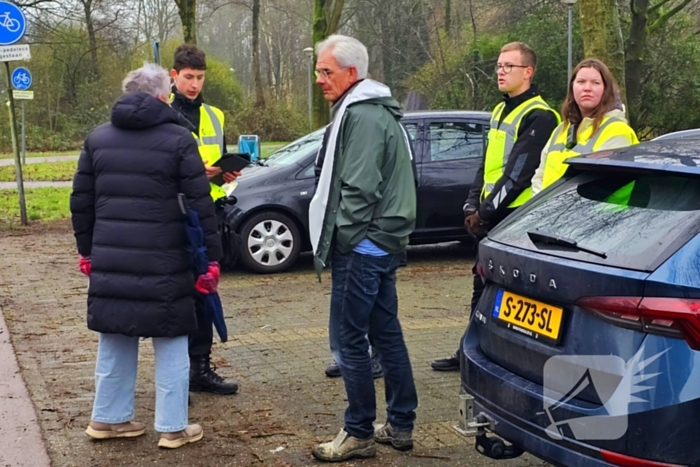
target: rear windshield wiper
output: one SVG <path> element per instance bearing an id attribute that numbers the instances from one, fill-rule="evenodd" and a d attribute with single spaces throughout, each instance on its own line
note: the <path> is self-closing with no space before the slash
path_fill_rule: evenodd
<path id="1" fill-rule="evenodd" d="M 545 233 L 536 230 L 534 231 L 528 231 L 527 233 L 530 239 L 534 243 L 551 244 L 589 253 L 604 258 L 608 258 L 606 253 L 580 246 L 576 241 L 565 237 L 562 237 Z"/>

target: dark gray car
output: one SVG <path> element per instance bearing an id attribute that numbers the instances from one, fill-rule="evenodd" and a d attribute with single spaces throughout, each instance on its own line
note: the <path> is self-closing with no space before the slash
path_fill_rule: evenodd
<path id="1" fill-rule="evenodd" d="M 256 273 L 271 273 L 283 271 L 293 265 L 300 252 L 311 250 L 308 231 L 308 208 L 314 193 L 314 162 L 322 141 L 324 129 L 302 137 L 277 151 L 260 164 L 244 169 L 229 197 L 229 203 L 226 208 L 226 243 L 229 248 L 223 265 L 230 267 L 239 259 L 246 268 Z M 416 228 L 409 241 L 412 245 L 454 241 L 471 242 L 463 226 L 463 205 L 482 158 L 490 113 L 474 111 L 422 111 L 406 113 L 402 121 L 411 139 L 416 163 L 418 182 L 417 192 L 418 210 Z"/>

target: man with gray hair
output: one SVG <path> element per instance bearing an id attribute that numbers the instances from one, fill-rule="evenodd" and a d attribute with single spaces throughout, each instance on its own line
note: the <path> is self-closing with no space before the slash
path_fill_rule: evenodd
<path id="1" fill-rule="evenodd" d="M 96 128 L 87 138 L 79 159 L 70 200 L 73 227 L 80 257 L 79 268 L 89 279 L 87 307 L 87 328 L 99 333 L 95 378 L 96 388 L 91 421 L 85 433 L 93 439 L 128 438 L 145 434 L 145 425 L 133 421 L 139 338 L 151 337 L 155 355 L 155 430 L 161 432 L 158 446 L 172 449 L 200 440 L 203 435 L 202 426 L 188 424 L 188 394 L 189 376 L 188 335 L 197 325 L 195 313 L 195 287 L 215 290 L 218 282 L 218 262 L 210 263 L 208 273 L 195 278 L 180 203 L 182 194 L 188 207 L 196 212 L 205 235 L 206 252 L 210 261 L 218 261 L 223 253 L 207 177 L 192 133 L 178 124 L 178 114 L 168 105 L 169 79 L 167 71 L 151 63 L 129 73 L 123 83 L 123 94 L 112 108 L 111 121 Z"/>
<path id="2" fill-rule="evenodd" d="M 312 452 L 318 460 L 339 461 L 357 457 L 372 457 L 376 454 L 375 442 L 390 444 L 397 450 L 411 449 L 417 397 L 409 358 L 398 318 L 398 304 L 396 290 L 396 270 L 415 225 L 416 199 L 411 150 L 408 138 L 399 121 L 402 116 L 400 107 L 384 84 L 367 79 L 368 57 L 366 47 L 354 38 L 334 34 L 317 46 L 317 79 L 326 99 L 332 103 L 332 122 L 327 129 L 317 160 L 318 185 L 309 210 L 310 233 L 319 281 L 322 268 L 330 261 L 332 282 L 329 327 L 330 347 L 345 384 L 348 401 L 344 426 L 334 441 L 316 446 Z M 387 407 L 387 422 L 375 431 L 376 403 L 367 336 L 376 350 L 384 370 Z"/>

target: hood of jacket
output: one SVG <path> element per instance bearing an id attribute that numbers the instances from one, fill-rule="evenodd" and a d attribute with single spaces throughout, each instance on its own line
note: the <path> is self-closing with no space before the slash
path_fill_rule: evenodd
<path id="1" fill-rule="evenodd" d="M 364 104 L 379 105 L 384 106 L 392 115 L 397 120 L 404 116 L 400 104 L 393 97 L 389 96 L 382 96 L 380 97 L 372 97 L 360 102 Z"/>
<path id="2" fill-rule="evenodd" d="M 118 128 L 129 129 L 144 129 L 149 128 L 166 123 L 178 123 L 177 113 L 168 105 L 153 96 L 144 92 L 136 92 L 123 95 L 120 97 L 112 108 L 111 119 L 111 123 Z"/>
<path id="3" fill-rule="evenodd" d="M 629 123 L 626 118 L 625 112 L 619 109 L 614 109 L 609 111 L 604 116 L 609 117 L 617 118 L 621 120 L 625 123 Z M 581 121 L 579 133 L 583 131 L 593 124 L 594 119 L 586 117 Z"/>
<path id="4" fill-rule="evenodd" d="M 355 83 L 343 94 L 339 100 L 334 103 L 331 109 L 331 115 L 333 118 L 344 102 L 348 99 L 347 108 L 360 103 L 365 104 L 383 105 L 395 118 L 400 119 L 403 115 L 400 105 L 392 96 L 390 90 L 386 85 L 370 79 L 364 79 Z"/>

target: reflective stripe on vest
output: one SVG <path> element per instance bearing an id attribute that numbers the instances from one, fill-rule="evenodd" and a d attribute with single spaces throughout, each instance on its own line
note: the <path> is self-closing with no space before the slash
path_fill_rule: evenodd
<path id="1" fill-rule="evenodd" d="M 223 130 L 224 118 L 223 114 L 220 110 L 203 103 L 200 107 L 200 112 L 199 135 L 194 135 L 198 144 L 200 155 L 204 162 L 205 166 L 210 166 L 221 158 L 222 155 L 225 151 Z M 226 192 L 222 187 L 210 183 L 211 195 L 214 201 L 226 197 Z"/>
<path id="2" fill-rule="evenodd" d="M 573 126 L 562 124 L 555 131 L 552 136 L 550 145 L 546 156 L 542 188 L 546 188 L 563 176 L 568 168 L 568 164 L 564 162 L 569 158 L 594 152 L 606 141 L 615 136 L 630 136 L 630 145 L 638 142 L 633 131 L 624 120 L 616 117 L 605 117 L 595 135 L 586 141 L 584 134 L 582 139 L 583 143 L 577 143 L 572 149 L 566 149 L 568 134 L 565 134 L 564 127 L 568 127 L 566 133 L 573 130 Z M 588 127 L 583 133 L 592 133 L 592 127 Z"/>
<path id="3" fill-rule="evenodd" d="M 505 107 L 503 102 L 496 106 L 492 114 L 488 136 L 488 143 L 484 165 L 484 186 L 482 190 L 482 200 L 490 194 L 498 180 L 502 177 L 513 148 L 517 140 L 519 128 L 525 116 L 534 110 L 541 110 L 552 112 L 560 122 L 559 114 L 551 108 L 540 96 L 536 96 L 520 104 L 501 121 L 501 115 Z M 508 206 L 512 208 L 517 207 L 528 201 L 532 196 L 532 191 L 529 186 Z"/>
<path id="4" fill-rule="evenodd" d="M 206 113 L 213 128 L 214 132 L 214 136 L 200 136 L 200 141 L 198 144 L 203 145 L 215 145 L 219 146 L 221 154 L 225 153 L 223 131 L 222 125 L 223 121 L 220 121 L 211 106 L 204 104 L 201 107 Z M 201 116 L 200 117 L 200 135 L 202 131 Z"/>

